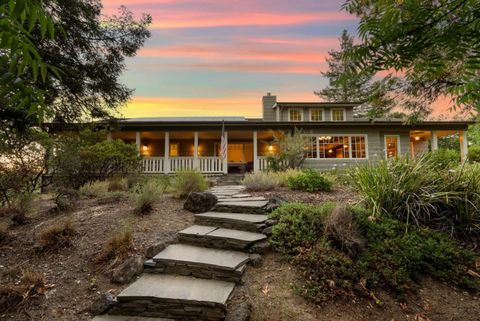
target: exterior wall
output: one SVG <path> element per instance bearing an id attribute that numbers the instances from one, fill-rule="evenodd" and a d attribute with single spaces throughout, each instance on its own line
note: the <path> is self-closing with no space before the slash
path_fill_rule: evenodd
<path id="1" fill-rule="evenodd" d="M 263 96 L 262 101 L 263 120 L 269 122 L 277 121 L 276 120 L 276 110 L 272 108 L 276 103 L 277 101 L 277 97 L 273 96 L 269 93 L 265 96 Z"/>

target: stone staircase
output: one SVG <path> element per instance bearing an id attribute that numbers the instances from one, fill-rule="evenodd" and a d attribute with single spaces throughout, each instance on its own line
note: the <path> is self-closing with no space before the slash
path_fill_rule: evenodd
<path id="1" fill-rule="evenodd" d="M 218 197 L 219 201 L 212 211 L 195 215 L 195 225 L 179 232 L 179 243 L 170 245 L 151 259 L 145 262 L 145 273 L 117 296 L 117 301 L 109 315 L 97 316 L 93 321 L 153 321 L 186 320 L 220 321 L 225 318 L 227 302 L 233 291 L 236 283 L 240 282 L 249 260 L 249 252 L 255 252 L 255 247 L 267 238 L 261 231 L 265 228 L 267 200 L 260 197 L 253 197 L 243 192 L 244 188 L 238 185 L 212 187 L 211 192 Z"/>

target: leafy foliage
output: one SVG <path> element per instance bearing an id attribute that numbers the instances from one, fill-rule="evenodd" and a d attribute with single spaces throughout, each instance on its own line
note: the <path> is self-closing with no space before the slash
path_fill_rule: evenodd
<path id="1" fill-rule="evenodd" d="M 319 172 L 319 171 L 311 169 L 305 169 L 301 174 L 289 177 L 288 180 L 288 187 L 295 190 L 300 190 L 313 193 L 313 192 L 326 191 L 330 191 L 331 189 L 332 183 Z"/>
<path id="2" fill-rule="evenodd" d="M 327 59 L 329 69 L 321 74 L 329 80 L 329 86 L 314 93 L 327 101 L 334 102 L 357 102 L 362 104 L 354 108 L 354 113 L 355 117 L 372 119 L 387 116 L 395 116 L 396 114 L 389 114 L 395 103 L 393 99 L 388 95 L 390 91 L 394 89 L 399 81 L 397 78 L 390 75 L 380 80 L 374 80 L 375 72 L 366 72 L 357 67 L 351 59 L 343 59 L 343 53 L 352 50 L 353 46 L 353 37 L 349 36 L 345 29 L 340 37 L 340 51 L 333 50 L 329 51 L 330 58 Z"/>
<path id="3" fill-rule="evenodd" d="M 463 105 L 466 109 L 477 108 L 480 104 L 478 73 L 480 66 L 480 40 L 479 27 L 480 3 L 476 0 L 455 0 L 427 1 L 407 0 L 399 2 L 394 0 L 377 1 L 348 0 L 343 7 L 359 18 L 358 35 L 362 42 L 360 46 L 355 46 L 351 52 L 345 55 L 345 59 L 354 59 L 358 68 L 373 72 L 392 69 L 404 72 L 406 81 L 403 87 L 403 94 L 414 98 L 403 105 L 420 115 L 427 112 L 429 104 L 441 95 L 451 96 L 458 107 Z"/>
<path id="4" fill-rule="evenodd" d="M 174 191 L 174 196 L 178 198 L 182 198 L 187 197 L 189 193 L 194 192 L 201 192 L 205 191 L 208 187 L 207 181 L 203 175 L 199 171 L 195 170 L 185 170 L 181 171 L 178 171 L 175 176 L 173 187 Z"/>
<path id="5" fill-rule="evenodd" d="M 439 169 L 443 169 L 447 170 L 455 167 L 460 164 L 460 154 L 458 150 L 446 149 L 439 149 L 426 154 L 426 158 L 430 159 L 434 165 Z"/>
<path id="6" fill-rule="evenodd" d="M 468 152 L 468 158 L 469 162 L 474 163 L 480 163 L 480 145 L 478 146 L 473 146 L 469 147 Z"/>
<path id="7" fill-rule="evenodd" d="M 326 215 L 333 210 L 334 204 L 330 203 L 326 203 L 321 206 L 312 206 L 300 203 L 287 203 L 282 205 L 269 214 L 269 218 L 277 221 L 272 230 L 272 235 L 268 241 L 278 250 L 287 254 L 294 255 L 298 253 L 302 247 L 307 247 L 312 245 L 318 238 L 321 235 L 322 221 Z"/>
<path id="8" fill-rule="evenodd" d="M 304 155 L 305 139 L 301 130 L 296 129 L 292 132 L 287 132 L 279 134 L 274 137 L 274 144 L 278 145 L 279 151 L 279 155 L 275 157 L 278 158 L 278 170 L 282 170 L 288 168 L 299 168 L 304 160 Z"/>

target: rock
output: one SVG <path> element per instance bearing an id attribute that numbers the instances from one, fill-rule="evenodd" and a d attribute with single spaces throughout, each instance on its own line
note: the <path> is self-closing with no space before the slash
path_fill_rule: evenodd
<path id="1" fill-rule="evenodd" d="M 112 282 L 123 284 L 129 283 L 133 278 L 133 277 L 142 273 L 143 271 L 143 258 L 140 256 L 133 256 L 125 260 L 126 261 L 119 266 L 113 270 L 112 277 Z"/>
<path id="2" fill-rule="evenodd" d="M 251 246 L 250 251 L 252 253 L 264 254 L 270 251 L 271 249 L 270 244 L 266 241 L 261 241 L 263 242 L 258 242 Z"/>
<path id="3" fill-rule="evenodd" d="M 150 246 L 146 249 L 146 251 L 145 255 L 147 259 L 151 259 L 152 258 L 167 247 L 169 244 L 169 242 L 167 241 L 161 241 L 159 242 L 154 244 Z"/>
<path id="4" fill-rule="evenodd" d="M 265 225 L 268 226 L 272 226 L 277 224 L 278 222 L 278 221 L 273 219 L 269 219 L 265 221 Z"/>
<path id="5" fill-rule="evenodd" d="M 249 254 L 249 263 L 254 267 L 260 267 L 262 264 L 262 258 L 260 254 L 253 253 L 255 254 Z"/>
<path id="6" fill-rule="evenodd" d="M 97 315 L 105 313 L 113 306 L 115 302 L 114 298 L 112 294 L 107 292 L 98 296 L 90 307 L 89 312 L 93 315 Z"/>
<path id="7" fill-rule="evenodd" d="M 251 308 L 251 304 L 248 302 L 241 302 L 232 305 L 228 307 L 226 318 L 225 316 L 225 321 L 248 321 L 250 320 Z"/>
<path id="8" fill-rule="evenodd" d="M 279 196 L 272 196 L 269 200 L 268 204 L 265 206 L 265 210 L 266 212 L 270 212 L 274 210 L 284 203 L 287 202 L 285 199 Z"/>
<path id="9" fill-rule="evenodd" d="M 268 227 L 264 229 L 263 229 L 262 233 L 267 236 L 271 236 L 272 234 L 272 228 L 274 227 L 270 226 Z"/>
<path id="10" fill-rule="evenodd" d="M 209 211 L 210 209 L 214 207 L 218 200 L 216 196 L 209 192 L 191 192 L 188 196 L 184 204 L 184 209 L 194 213 L 201 213 Z"/>

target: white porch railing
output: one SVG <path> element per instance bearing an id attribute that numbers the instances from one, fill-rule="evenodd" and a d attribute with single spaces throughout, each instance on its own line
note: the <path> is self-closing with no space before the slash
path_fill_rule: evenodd
<path id="1" fill-rule="evenodd" d="M 223 171 L 223 162 L 222 158 L 218 157 L 199 157 L 199 168 L 200 172 L 205 173 L 222 173 Z"/>
<path id="2" fill-rule="evenodd" d="M 176 172 L 176 171 L 193 169 L 194 167 L 194 158 L 192 157 L 171 157 L 170 160 L 170 171 L 172 172 Z"/>
<path id="3" fill-rule="evenodd" d="M 160 173 L 164 172 L 164 158 L 162 157 L 150 157 L 146 158 L 143 158 L 143 172 L 146 173 Z"/>
<path id="4" fill-rule="evenodd" d="M 258 169 L 261 171 L 267 170 L 268 168 L 268 157 L 264 156 L 258 156 Z"/>

